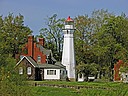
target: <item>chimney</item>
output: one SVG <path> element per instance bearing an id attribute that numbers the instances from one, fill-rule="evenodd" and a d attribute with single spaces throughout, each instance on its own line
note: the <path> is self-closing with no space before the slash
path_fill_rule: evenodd
<path id="1" fill-rule="evenodd" d="M 44 38 L 39 38 L 39 44 L 43 46 L 44 46 Z"/>
<path id="2" fill-rule="evenodd" d="M 28 35 L 28 56 L 34 57 L 33 56 L 34 44 L 34 36 L 30 35 L 29 37 Z"/>

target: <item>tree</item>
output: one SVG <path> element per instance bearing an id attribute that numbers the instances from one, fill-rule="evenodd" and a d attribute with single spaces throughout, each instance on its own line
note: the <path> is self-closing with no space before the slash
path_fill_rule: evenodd
<path id="1" fill-rule="evenodd" d="M 0 55 L 0 63 L 1 61 L 0 66 L 0 96 L 32 96 L 31 92 L 32 94 L 31 90 L 28 85 L 26 81 L 25 83 L 26 78 L 25 80 L 25 76 L 20 76 L 14 66 L 15 66 L 16 62 L 17 61 L 13 58 L 9 56 L 9 57 L 5 54 L 1 54 L 3 55 Z M 3 56 L 7 56 L 2 60 L 1 59 L 3 57 Z"/>
<path id="2" fill-rule="evenodd" d="M 0 96 L 30 96 L 32 95 L 29 87 L 28 87 L 26 82 L 23 81 L 25 81 L 25 77 L 20 76 L 15 68 L 16 60 L 14 59 L 16 54 L 20 53 L 20 49 L 21 49 L 23 44 L 27 41 L 27 39 L 26 37 L 32 32 L 28 27 L 24 26 L 23 21 L 23 16 L 19 14 L 19 16 L 14 17 L 13 14 L 9 14 L 8 16 L 4 17 L 0 16 Z"/>
<path id="3" fill-rule="evenodd" d="M 94 38 L 95 40 L 96 41 L 94 47 L 93 45 L 93 49 L 95 53 L 95 54 L 98 58 L 99 63 L 101 67 L 106 66 L 108 69 L 109 67 L 108 76 L 108 77 L 113 78 L 111 77 L 112 75 L 112 70 L 115 62 L 120 59 L 121 60 L 126 61 L 128 57 L 127 44 L 127 40 L 128 40 L 127 36 L 128 36 L 126 33 L 127 33 L 128 25 L 127 27 L 128 21 L 128 19 L 124 16 L 112 16 L 108 18 L 104 18 L 105 23 L 102 26 L 99 30 L 100 31 L 95 34 L 95 37 L 97 38 Z"/>
<path id="4" fill-rule="evenodd" d="M 46 43 L 45 47 L 52 50 L 55 58 L 60 61 L 61 59 L 62 49 L 63 35 L 62 29 L 64 25 L 64 19 L 57 19 L 57 15 L 55 14 L 52 16 L 47 18 L 47 20 L 46 25 L 49 27 L 45 28 L 42 28 L 40 31 L 40 35 L 42 35 L 45 39 Z"/>
<path id="5" fill-rule="evenodd" d="M 98 32 L 99 32 L 99 30 L 102 26 L 103 25 L 106 23 L 105 19 L 107 18 L 111 18 L 109 17 L 114 16 L 114 14 L 109 12 L 107 11 L 109 10 L 100 9 L 102 10 L 95 10 L 93 11 L 91 17 L 92 21 L 91 25 L 92 23 L 93 30 L 92 30 L 94 34 Z"/>
<path id="6" fill-rule="evenodd" d="M 0 38 L 0 44 L 1 54 L 3 53 L 7 54 L 11 54 L 13 58 L 14 57 L 15 59 L 15 55 L 20 53 L 21 49 L 24 43 L 25 44 L 27 42 L 27 38 L 26 38 L 29 34 L 33 33 L 32 32 L 29 27 L 26 26 L 22 23 L 24 23 L 23 19 L 25 18 L 20 14 L 17 16 L 13 16 L 13 14 L 9 14 L 8 16 L 4 17 L 0 16 L 0 35 L 1 33 Z"/>
<path id="7" fill-rule="evenodd" d="M 76 26 L 75 37 L 74 35 L 75 39 L 75 45 L 76 57 L 76 61 L 78 62 L 83 61 L 85 63 L 98 63 L 97 60 L 97 56 L 95 56 L 94 52 L 92 47 L 94 47 L 92 46 L 96 44 L 95 43 L 96 39 L 94 37 L 97 32 L 99 32 L 99 30 L 101 27 L 105 22 L 105 18 L 113 16 L 114 15 L 110 13 L 106 10 L 102 10 L 104 9 L 100 10 L 96 10 L 92 12 L 92 16 L 89 17 L 88 15 L 84 15 L 78 16 L 74 19 L 75 21 L 75 28 Z"/>
<path id="8" fill-rule="evenodd" d="M 95 63 L 100 65 L 100 69 L 99 67 L 101 77 L 101 73 L 104 77 L 106 75 L 112 79 L 112 74 L 113 76 L 112 70 L 115 62 L 120 59 L 126 61 L 127 61 L 127 54 L 128 40 L 127 35 L 125 35 L 127 32 L 128 27 L 127 26 L 127 18 L 124 13 L 120 16 L 116 16 L 112 13 L 110 13 L 106 10 L 102 10 L 93 11 L 92 16 L 89 17 L 86 15 L 79 16 L 75 18 L 75 25 L 76 29 L 75 34 L 75 47 L 77 64 L 82 61 L 83 63 L 88 64 Z"/>
<path id="9" fill-rule="evenodd" d="M 91 51 L 91 44 L 92 32 L 92 28 L 91 24 L 92 26 L 91 22 L 92 24 L 92 19 L 90 18 L 86 15 L 81 15 L 83 16 L 78 16 L 74 19 L 75 23 L 76 30 L 74 34 L 75 44 L 75 48 L 76 60 L 78 63 L 82 61 L 82 62 L 87 63 L 92 63 L 92 57 L 93 53 Z"/>

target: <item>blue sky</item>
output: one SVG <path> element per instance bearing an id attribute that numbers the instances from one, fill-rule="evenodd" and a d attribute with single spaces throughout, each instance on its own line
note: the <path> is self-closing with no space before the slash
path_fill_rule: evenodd
<path id="1" fill-rule="evenodd" d="M 80 15 L 88 14 L 89 15 L 95 10 L 106 9 L 110 12 L 112 12 L 117 15 L 120 15 L 123 11 L 127 16 L 128 14 L 128 1 L 126 0 L 0 0 L 0 15 L 6 16 L 10 13 L 8 12 L 15 14 L 13 15 L 18 15 L 19 13 L 23 15 L 25 19 L 24 20 L 25 25 L 29 26 L 33 32 L 34 35 L 38 35 L 41 28 L 45 26 L 45 19 L 48 15 L 49 17 L 52 16 L 53 14 L 57 14 L 58 16 L 58 18 L 66 18 L 70 15 L 72 18 L 77 16 Z"/>

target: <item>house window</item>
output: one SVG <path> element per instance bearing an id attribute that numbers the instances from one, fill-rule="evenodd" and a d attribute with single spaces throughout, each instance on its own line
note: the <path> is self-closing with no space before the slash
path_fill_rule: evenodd
<path id="1" fill-rule="evenodd" d="M 40 63 L 41 63 L 41 56 L 38 56 L 37 58 L 37 62 Z"/>
<path id="2" fill-rule="evenodd" d="M 23 74 L 23 68 L 21 67 L 19 67 L 19 74 Z"/>
<path id="3" fill-rule="evenodd" d="M 47 75 L 56 75 L 56 70 L 47 70 Z"/>
<path id="4" fill-rule="evenodd" d="M 31 67 L 28 67 L 27 70 L 27 74 L 30 75 L 31 75 Z"/>

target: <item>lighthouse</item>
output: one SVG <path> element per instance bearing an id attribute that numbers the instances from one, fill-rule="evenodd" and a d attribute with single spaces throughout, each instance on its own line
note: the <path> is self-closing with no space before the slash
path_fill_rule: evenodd
<path id="1" fill-rule="evenodd" d="M 73 19 L 70 18 L 70 15 L 65 22 L 65 25 L 63 30 L 64 36 L 63 48 L 62 59 L 62 63 L 65 67 L 66 65 L 67 76 L 70 81 L 75 81 L 76 77 L 75 67 L 76 65 L 75 59 L 74 44 L 74 32 L 75 28 L 74 27 L 74 23 Z"/>

